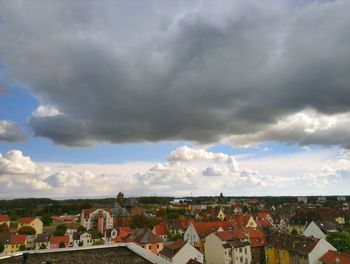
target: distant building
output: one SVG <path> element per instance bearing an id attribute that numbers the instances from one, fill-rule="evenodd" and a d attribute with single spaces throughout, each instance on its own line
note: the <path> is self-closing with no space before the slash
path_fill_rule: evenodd
<path id="1" fill-rule="evenodd" d="M 46 249 L 50 248 L 50 244 L 51 234 L 49 233 L 43 233 L 38 235 L 34 241 L 34 248 L 37 250 L 42 249 Z"/>
<path id="2" fill-rule="evenodd" d="M 347 200 L 345 196 L 339 196 L 338 195 L 337 200 L 341 202 L 345 202 Z"/>
<path id="3" fill-rule="evenodd" d="M 322 238 L 326 238 L 327 234 L 341 231 L 341 230 L 335 223 L 327 221 L 312 221 L 306 228 L 304 232 L 304 235 L 309 237 L 313 237 L 321 239 Z"/>
<path id="4" fill-rule="evenodd" d="M 107 208 L 105 209 L 86 209 L 82 210 L 81 217 L 81 225 L 87 229 L 88 230 L 95 230 L 100 232 L 104 235 L 105 230 L 113 228 L 113 219 L 111 215 L 111 210 Z"/>
<path id="5" fill-rule="evenodd" d="M 56 249 L 60 248 L 60 244 L 64 245 L 65 248 L 69 247 L 70 243 L 69 236 L 67 235 L 63 236 L 52 236 L 50 240 L 50 244 L 49 248 L 52 249 Z"/>
<path id="6" fill-rule="evenodd" d="M 176 264 L 181 264 L 186 263 L 191 259 L 198 261 L 198 263 L 203 263 L 203 254 L 191 245 L 185 241 L 183 240 L 178 240 L 176 241 L 171 243 L 165 246 L 164 246 L 163 250 L 159 252 L 159 256 L 167 260 L 171 263 Z"/>
<path id="7" fill-rule="evenodd" d="M 320 260 L 322 264 L 346 264 L 350 263 L 350 253 L 341 252 L 337 252 L 332 250 L 329 250 L 328 252 L 319 259 Z"/>
<path id="8" fill-rule="evenodd" d="M 8 254 L 17 252 L 21 250 L 25 250 L 26 249 L 27 241 L 27 236 L 24 234 L 12 234 L 9 243 L 4 245 L 4 254 Z"/>
<path id="9" fill-rule="evenodd" d="M 6 224 L 9 228 L 10 226 L 10 217 L 7 215 L 0 215 L 0 225 Z"/>
<path id="10" fill-rule="evenodd" d="M 27 217 L 23 218 L 20 218 L 18 221 L 17 231 L 23 227 L 32 227 L 36 232 L 36 234 L 41 234 L 43 231 L 43 222 L 37 217 Z"/>
<path id="11" fill-rule="evenodd" d="M 297 200 L 299 203 L 301 202 L 305 204 L 307 204 L 308 200 L 309 199 L 305 196 L 300 196 L 302 197 L 298 197 Z"/>

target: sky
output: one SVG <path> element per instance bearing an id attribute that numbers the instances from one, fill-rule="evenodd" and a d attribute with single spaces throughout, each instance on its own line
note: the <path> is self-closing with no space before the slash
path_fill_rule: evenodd
<path id="1" fill-rule="evenodd" d="M 350 187 L 350 28 L 350 1 L 284 0 L 223 0 L 219 3 L 211 0 L 128 1 L 110 0 L 42 1 L 0 0 L 0 198 L 35 197 L 50 197 L 60 199 L 74 197 L 114 197 L 120 190 L 127 196 L 154 195 L 188 196 L 217 195 L 221 192 L 227 196 L 284 195 L 348 195 Z"/>

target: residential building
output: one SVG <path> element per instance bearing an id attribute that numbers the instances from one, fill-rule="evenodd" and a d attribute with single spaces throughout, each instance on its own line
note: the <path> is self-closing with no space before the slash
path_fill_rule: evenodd
<path id="1" fill-rule="evenodd" d="M 216 221 L 214 222 L 196 222 L 190 223 L 185 233 L 184 234 L 184 240 L 189 242 L 192 246 L 198 247 L 202 250 L 204 249 L 205 239 L 209 234 L 220 231 L 229 230 L 233 230 L 234 227 L 232 222 L 228 221 Z"/>
<path id="2" fill-rule="evenodd" d="M 87 232 L 74 232 L 73 235 L 73 247 L 90 246 L 92 246 L 93 241 L 92 238 L 91 234 Z"/>
<path id="3" fill-rule="evenodd" d="M 298 197 L 297 200 L 300 204 L 301 203 L 307 204 L 308 200 L 309 199 L 305 196 L 300 196 L 302 197 Z"/>
<path id="4" fill-rule="evenodd" d="M 21 250 L 25 250 L 26 248 L 27 240 L 27 236 L 24 234 L 12 234 L 9 243 L 4 245 L 5 247 L 3 254 L 8 254 L 20 251 Z"/>
<path id="5" fill-rule="evenodd" d="M 166 224 L 157 224 L 159 225 L 155 225 L 152 231 L 155 234 L 162 238 L 163 241 L 167 241 L 168 240 L 168 236 L 167 233 L 168 229 Z"/>
<path id="6" fill-rule="evenodd" d="M 174 264 L 180 264 L 187 263 L 190 259 L 198 261 L 198 263 L 203 263 L 203 254 L 187 242 L 183 240 L 177 240 L 165 246 L 164 246 L 163 250 L 159 252 L 159 256 Z"/>
<path id="7" fill-rule="evenodd" d="M 10 227 L 10 219 L 8 215 L 0 215 L 0 225 L 5 224 L 9 227 Z"/>
<path id="8" fill-rule="evenodd" d="M 307 227 L 304 232 L 304 235 L 309 237 L 322 238 L 326 238 L 327 234 L 341 231 L 341 230 L 336 224 L 329 221 L 312 221 Z"/>
<path id="9" fill-rule="evenodd" d="M 86 209 L 82 210 L 81 216 L 81 220 L 80 224 L 83 226 L 88 230 L 95 230 L 101 232 L 102 234 L 104 233 L 106 229 L 110 229 L 113 228 L 113 219 L 111 215 L 111 210 L 107 208 L 105 209 Z"/>
<path id="10" fill-rule="evenodd" d="M 60 248 L 60 244 L 63 245 L 65 246 L 63 247 L 69 247 L 70 243 L 69 236 L 67 235 L 63 236 L 52 236 L 50 240 L 50 243 L 49 248 L 51 249 L 55 249 Z"/>
<path id="11" fill-rule="evenodd" d="M 277 234 L 273 237 L 272 237 L 265 248 L 266 262 L 268 264 L 274 264 L 278 263 L 283 264 L 319 264 L 319 258 L 325 254 L 329 250 L 336 250 L 332 245 L 322 238 L 320 239 L 302 236 L 297 236 L 281 234 Z"/>
<path id="12" fill-rule="evenodd" d="M 207 264 L 236 264 L 240 263 L 245 264 L 251 264 L 251 252 L 250 243 L 246 240 L 242 240 L 236 237 L 232 231 L 223 231 L 209 234 L 205 240 L 205 259 Z"/>
<path id="13" fill-rule="evenodd" d="M 44 233 L 37 235 L 36 239 L 34 241 L 35 246 L 34 247 L 36 250 L 41 249 L 46 249 L 50 248 L 50 244 L 51 234 L 49 233 L 45 233 L 44 231 Z"/>
<path id="14" fill-rule="evenodd" d="M 43 231 L 43 222 L 37 217 L 26 217 L 24 218 L 20 218 L 18 221 L 17 230 L 21 229 L 20 228 L 28 226 L 34 228 L 34 231 L 35 229 L 37 235 L 42 233 Z"/>
<path id="15" fill-rule="evenodd" d="M 319 259 L 320 260 L 322 264 L 349 264 L 350 262 L 350 253 L 341 252 L 337 252 L 332 250 L 329 250 L 328 252 Z"/>
<path id="16" fill-rule="evenodd" d="M 161 238 L 153 233 L 150 228 L 146 229 L 148 228 L 144 229 L 133 230 L 133 232 L 129 236 L 124 239 L 124 242 L 132 242 L 156 254 L 163 250 L 163 242 Z"/>

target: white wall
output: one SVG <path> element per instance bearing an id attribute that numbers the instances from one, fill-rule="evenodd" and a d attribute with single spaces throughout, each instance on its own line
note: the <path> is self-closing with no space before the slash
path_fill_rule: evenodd
<path id="1" fill-rule="evenodd" d="M 315 223 L 313 220 L 304 231 L 304 235 L 308 237 L 313 237 L 321 239 L 321 238 L 325 238 L 326 236 L 322 231 Z"/>
<path id="2" fill-rule="evenodd" d="M 203 263 L 203 254 L 188 243 L 185 243 L 187 244 L 183 246 L 173 258 L 172 261 L 172 263 L 177 264 L 182 264 L 186 263 L 191 259 L 196 259 L 198 262 Z"/>
<path id="3" fill-rule="evenodd" d="M 208 235 L 205 240 L 205 258 L 206 264 L 225 264 L 225 250 L 223 246 L 222 245 L 222 241 L 216 236 L 217 235 L 213 233 L 209 235 Z"/>
<path id="4" fill-rule="evenodd" d="M 186 230 L 184 234 L 184 239 L 185 241 L 189 241 L 190 244 L 194 246 L 199 246 L 200 239 L 199 236 L 196 231 L 192 223 L 190 223 L 190 224 Z"/>
<path id="5" fill-rule="evenodd" d="M 319 258 L 325 254 L 328 250 L 332 250 L 336 251 L 336 248 L 334 247 L 328 242 L 324 239 L 322 238 L 317 244 L 314 248 L 309 254 L 309 264 L 321 264 L 321 261 L 320 263 Z"/>

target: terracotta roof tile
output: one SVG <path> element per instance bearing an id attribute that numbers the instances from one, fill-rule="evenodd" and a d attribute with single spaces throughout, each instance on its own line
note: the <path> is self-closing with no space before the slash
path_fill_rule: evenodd
<path id="1" fill-rule="evenodd" d="M 350 253 L 338 252 L 329 250 L 328 252 L 319 259 L 320 261 L 326 264 L 349 264 L 350 262 Z M 337 259 L 339 260 L 337 263 Z"/>
<path id="2" fill-rule="evenodd" d="M 24 234 L 15 234 L 11 235 L 10 245 L 11 244 L 25 244 L 26 242 L 26 238 L 28 237 Z"/>
<path id="3" fill-rule="evenodd" d="M 22 218 L 18 220 L 18 223 L 25 224 L 29 224 L 37 218 L 38 217 L 24 217 L 26 218 Z"/>
<path id="4" fill-rule="evenodd" d="M 64 242 L 65 244 L 69 243 L 69 236 L 67 235 L 65 236 L 55 236 L 51 237 L 50 242 L 52 244 L 59 244 L 60 242 Z"/>
<path id="5" fill-rule="evenodd" d="M 10 221 L 10 219 L 8 215 L 0 215 L 0 222 L 3 222 Z"/>

